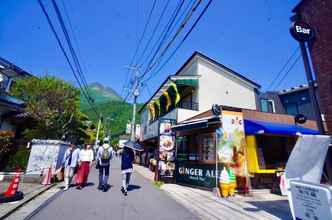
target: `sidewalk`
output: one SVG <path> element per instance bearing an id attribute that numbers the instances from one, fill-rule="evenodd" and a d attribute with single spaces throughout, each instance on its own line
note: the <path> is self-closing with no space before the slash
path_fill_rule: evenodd
<path id="1" fill-rule="evenodd" d="M 52 187 L 54 186 L 52 185 L 44 186 L 40 184 L 30 183 L 24 183 L 19 189 L 20 192 L 21 190 L 24 194 L 24 199 L 21 200 L 16 202 L 8 203 L 4 203 L 0 205 L 0 219 L 2 219 L 8 216 L 12 213 L 26 204 L 38 196 Z M 0 183 L 3 184 L 3 182 Z"/>
<path id="2" fill-rule="evenodd" d="M 249 219 L 270 220 L 276 220 L 281 219 L 283 220 L 292 219 L 290 212 L 287 198 L 269 193 L 264 192 L 262 193 L 255 193 L 252 197 L 237 195 L 232 198 L 225 199 L 215 196 L 212 192 L 189 187 L 187 187 L 175 184 L 165 184 L 160 188 L 165 191 L 175 200 L 190 210 L 202 219 L 238 219 L 245 220 Z M 135 170 L 149 180 L 153 181 L 153 173 L 147 168 L 135 165 Z"/>

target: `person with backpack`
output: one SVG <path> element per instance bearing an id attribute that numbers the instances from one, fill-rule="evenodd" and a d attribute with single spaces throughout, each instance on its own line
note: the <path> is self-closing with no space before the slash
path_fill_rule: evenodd
<path id="1" fill-rule="evenodd" d="M 121 166 L 122 180 L 122 184 L 121 191 L 126 197 L 127 195 L 127 191 L 130 180 L 131 175 L 133 171 L 133 163 L 135 158 L 135 154 L 133 150 L 130 148 L 125 146 L 123 149 L 122 155 L 121 158 Z"/>
<path id="2" fill-rule="evenodd" d="M 78 164 L 79 155 L 80 149 L 78 148 L 73 144 L 71 144 L 66 151 L 62 162 L 64 169 L 64 180 L 65 184 L 64 191 L 68 190 L 72 179 L 76 168 Z"/>
<path id="3" fill-rule="evenodd" d="M 107 139 L 105 139 L 103 145 L 99 147 L 98 151 L 97 152 L 96 163 L 97 161 L 97 167 L 99 170 L 99 183 L 98 188 L 99 190 L 103 190 L 105 192 L 107 191 L 109 187 L 108 183 L 110 167 L 110 160 L 112 159 L 113 149 L 111 145 L 109 144 L 109 140 Z"/>

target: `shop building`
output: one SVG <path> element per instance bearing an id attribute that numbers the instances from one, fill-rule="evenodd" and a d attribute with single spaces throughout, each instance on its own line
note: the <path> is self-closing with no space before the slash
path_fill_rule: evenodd
<path id="1" fill-rule="evenodd" d="M 176 134 L 176 167 L 175 178 L 177 183 L 198 186 L 206 188 L 212 188 L 219 184 L 223 177 L 223 172 L 225 167 L 230 170 L 234 178 L 234 184 L 238 191 L 247 191 L 251 188 L 266 188 L 275 189 L 279 187 L 278 173 L 283 171 L 286 163 L 299 134 L 318 134 L 316 122 L 308 120 L 302 126 L 295 124 L 294 116 L 279 114 L 265 113 L 254 110 L 243 109 L 227 107 L 221 107 L 222 111 L 221 115 L 214 115 L 211 111 L 207 111 L 180 123 L 171 128 Z"/>
<path id="2" fill-rule="evenodd" d="M 33 75 L 18 67 L 12 63 L 5 59 L 0 57 L 0 131 L 10 131 L 15 132 L 20 129 L 18 125 L 22 118 L 25 106 L 25 102 L 15 97 L 10 95 L 10 90 L 15 80 L 22 79 L 28 77 L 33 77 Z"/>
<path id="3" fill-rule="evenodd" d="M 315 116 L 313 112 L 313 104 L 311 100 L 309 92 L 309 88 L 307 84 L 301 85 L 279 91 L 269 91 L 260 93 L 258 97 L 259 101 L 258 103 L 259 107 L 258 109 L 262 112 L 266 112 L 282 114 L 287 114 L 295 116 L 298 114 L 302 114 L 307 118 L 311 120 L 315 120 Z M 317 89 L 317 84 L 315 84 L 315 88 Z"/>
<path id="4" fill-rule="evenodd" d="M 159 145 L 160 127 L 160 121 L 165 120 L 170 120 L 173 125 L 204 112 L 210 109 L 213 104 L 218 104 L 256 110 L 257 106 L 256 99 L 258 90 L 261 86 L 242 75 L 214 60 L 196 51 L 181 67 L 175 74 L 168 77 L 155 92 L 151 98 L 147 101 L 139 111 L 141 115 L 141 142 L 145 147 L 148 157 L 146 161 L 156 156 L 156 150 Z"/>

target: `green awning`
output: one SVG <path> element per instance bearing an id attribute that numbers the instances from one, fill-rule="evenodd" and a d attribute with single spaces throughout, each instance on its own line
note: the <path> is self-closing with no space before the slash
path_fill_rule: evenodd
<path id="1" fill-rule="evenodd" d="M 186 86 L 197 87 L 198 85 L 198 79 L 176 79 L 175 82 L 178 85 L 182 85 Z"/>

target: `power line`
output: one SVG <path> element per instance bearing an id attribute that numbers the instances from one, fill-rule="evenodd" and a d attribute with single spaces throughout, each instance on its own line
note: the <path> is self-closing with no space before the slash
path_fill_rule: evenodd
<path id="1" fill-rule="evenodd" d="M 86 92 L 90 98 L 88 91 L 88 85 L 87 83 L 81 67 L 79 60 L 73 47 L 71 41 L 70 37 L 64 22 L 62 15 L 58 6 L 55 0 L 52 0 L 52 3 L 54 8 L 62 30 L 65 36 L 65 38 L 71 53 L 76 67 L 77 71 L 82 82 L 82 83 L 87 91 Z"/>
<path id="2" fill-rule="evenodd" d="M 160 49 L 167 38 L 173 24 L 184 2 L 184 0 L 180 0 L 177 6 L 173 12 L 170 18 L 160 35 L 158 39 L 154 44 L 145 60 L 138 66 L 141 67 L 149 60 L 152 61 Z M 147 67 L 149 65 L 148 63 Z M 152 55 L 152 59 L 151 57 Z"/>
<path id="3" fill-rule="evenodd" d="M 92 108 L 97 115 L 98 115 L 98 113 L 94 107 L 90 102 L 90 100 L 86 93 L 85 94 L 84 88 L 83 88 L 78 76 L 76 74 L 73 65 L 72 65 L 68 56 L 59 37 L 51 20 L 46 10 L 46 9 L 41 0 L 38 0 L 38 2 L 43 12 L 44 16 L 45 16 L 50 27 L 58 43 L 58 45 L 60 48 L 65 57 L 68 64 L 76 80 L 83 95 L 86 99 L 88 103 Z"/>
<path id="4" fill-rule="evenodd" d="M 158 46 L 149 62 L 146 67 L 146 70 L 144 71 L 142 76 L 139 77 L 142 78 L 147 74 L 147 70 L 151 64 L 154 60 L 158 53 L 162 47 L 164 42 L 166 39 L 167 35 L 171 28 L 174 22 L 184 3 L 184 0 L 181 0 L 177 7 L 173 13 L 168 23 L 165 27 L 163 32 L 160 36 L 161 41 L 159 42 Z M 158 39 L 157 43 L 159 41 Z M 149 54 L 148 58 L 150 56 Z"/>
<path id="5" fill-rule="evenodd" d="M 180 26 L 176 32 L 160 54 L 159 56 L 154 63 L 151 64 L 151 66 L 149 66 L 147 70 L 148 72 L 156 65 L 160 62 L 161 58 L 165 55 L 166 51 L 167 51 L 178 36 L 185 27 L 186 25 L 189 21 L 191 17 L 197 9 L 201 2 L 201 0 L 198 0 L 196 4 L 192 6 L 191 12 L 187 14 L 184 19 Z"/>
<path id="6" fill-rule="evenodd" d="M 210 0 L 194 23 L 190 29 L 186 34 L 184 37 L 175 49 L 170 55 L 167 60 L 163 63 L 155 73 L 156 74 L 151 74 L 151 76 L 147 78 L 144 82 L 148 81 L 159 73 L 163 68 L 171 59 L 182 45 L 188 37 L 200 20 L 206 12 L 212 2 L 212 0 Z"/>
<path id="7" fill-rule="evenodd" d="M 156 4 L 156 0 L 154 0 L 148 16 L 147 21 L 144 26 L 143 31 L 137 45 L 133 58 L 133 63 L 136 57 L 142 42 L 144 38 L 144 36 L 147 30 L 147 28 L 150 22 L 151 18 L 152 15 Z"/>
<path id="8" fill-rule="evenodd" d="M 295 65 L 300 59 L 301 57 L 301 53 L 294 61 L 290 67 L 287 71 L 279 81 L 277 85 L 275 86 L 273 90 L 276 90 L 281 84 L 288 75 Z"/>
<path id="9" fill-rule="evenodd" d="M 273 85 L 281 75 L 290 62 L 297 53 L 299 51 L 299 47 L 298 47 L 296 48 L 295 48 L 291 55 L 287 60 L 280 70 L 276 75 L 268 86 L 266 90 L 270 90 L 268 89 L 272 88 Z"/>
<path id="10" fill-rule="evenodd" d="M 167 0 L 165 5 L 160 16 L 159 17 L 155 26 L 150 37 L 147 42 L 147 43 L 144 48 L 143 51 L 143 52 L 139 57 L 137 61 L 137 63 L 140 63 L 146 52 L 150 43 L 154 37 L 156 32 L 157 32 L 157 30 L 164 15 L 168 7 L 170 1 L 168 0 Z"/>
<path id="11" fill-rule="evenodd" d="M 143 29 L 143 31 L 137 43 L 135 51 L 132 58 L 129 66 L 132 66 L 134 62 L 140 47 L 142 42 L 144 38 L 144 36 L 147 30 L 147 28 L 150 22 L 151 18 L 152 15 L 156 5 L 157 0 L 154 0 L 154 1 L 148 15 L 148 17 Z M 129 73 L 130 75 L 130 70 L 129 68 L 126 75 L 127 75 L 121 94 L 122 93 L 123 93 L 125 89 L 125 85 L 127 84 Z M 136 20 L 136 32 L 138 32 L 138 17 Z M 137 7 L 137 12 L 138 10 L 138 5 Z M 137 18 L 138 16 L 138 11 L 137 13 Z"/>
<path id="12" fill-rule="evenodd" d="M 75 35 L 75 33 L 70 17 L 65 3 L 64 0 L 61 0 L 65 14 L 65 15 L 67 19 L 69 24 L 69 28 L 72 34 L 74 42 L 76 46 L 76 48 L 78 51 L 78 57 L 79 59 L 84 61 L 83 57 L 81 55 L 82 53 L 79 46 L 78 41 Z M 83 61 L 83 69 L 86 69 L 85 63 Z"/>

